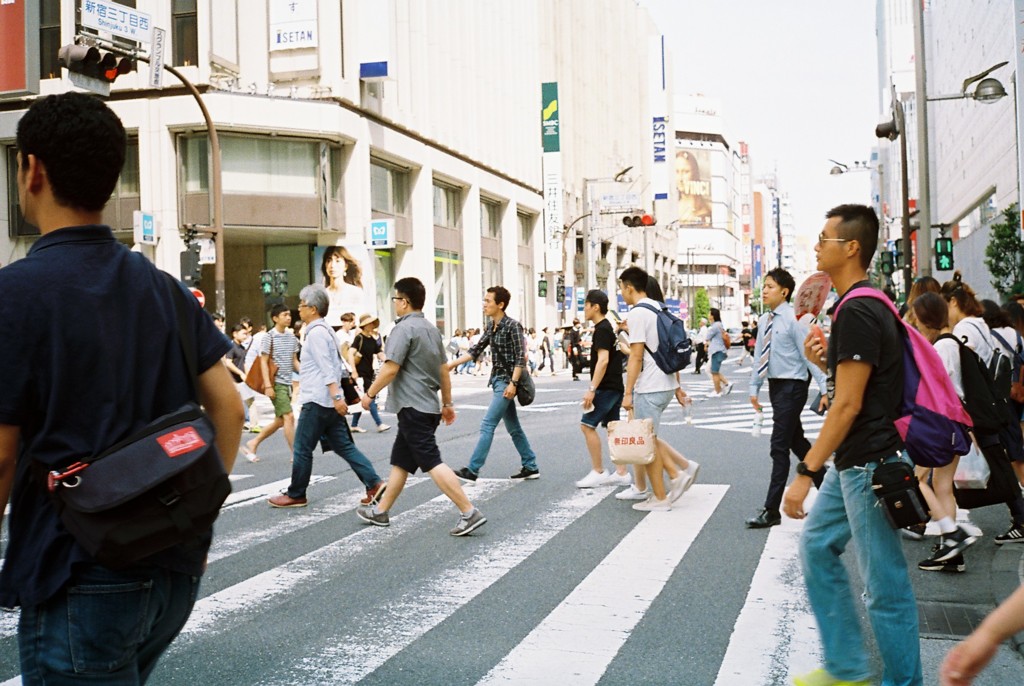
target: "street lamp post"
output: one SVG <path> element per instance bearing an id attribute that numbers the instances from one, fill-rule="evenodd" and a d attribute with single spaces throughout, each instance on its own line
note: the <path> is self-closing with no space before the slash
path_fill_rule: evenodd
<path id="1" fill-rule="evenodd" d="M 898 137 L 900 142 L 901 176 L 901 235 L 905 253 L 905 260 L 903 268 L 903 275 L 905 299 L 909 294 L 912 277 L 912 267 L 910 238 L 909 205 L 909 184 L 907 164 L 907 144 L 905 128 L 905 120 L 902 102 L 898 99 L 894 84 L 891 89 L 891 104 L 893 119 L 889 122 L 880 124 L 875 128 L 875 133 L 878 138 L 886 138 L 891 141 L 895 141 Z"/>

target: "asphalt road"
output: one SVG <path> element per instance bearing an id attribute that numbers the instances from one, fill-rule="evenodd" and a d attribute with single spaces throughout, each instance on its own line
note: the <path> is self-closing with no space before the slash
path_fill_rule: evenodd
<path id="1" fill-rule="evenodd" d="M 768 531 L 746 530 L 742 522 L 760 508 L 769 472 L 767 425 L 761 438 L 750 436 L 750 410 L 743 381 L 724 399 L 702 399 L 711 388 L 707 378 L 683 374 L 696 401 L 693 425 L 686 425 L 678 405 L 666 412 L 662 436 L 702 466 L 698 482 L 671 513 L 644 514 L 613 498 L 611 488 L 579 490 L 572 484 L 590 468 L 578 427 L 579 399 L 586 386 L 563 375 L 539 377 L 537 402 L 519 414 L 539 460 L 540 480 L 509 482 L 520 463 L 507 434 L 500 426 L 481 480 L 466 491 L 489 521 L 470 537 L 448 536 L 458 514 L 427 478 L 413 479 L 393 509 L 390 529 L 365 526 L 354 514 L 362 489 L 346 463 L 332 453 L 316 456 L 308 508 L 283 511 L 267 507 L 265 499 L 286 485 L 291 466 L 282 435 L 263 444 L 260 463 L 237 462 L 233 495 L 217 524 L 216 540 L 198 604 L 186 629 L 162 660 L 151 684 L 475 684 L 479 683 L 640 684 L 784 684 L 792 674 L 816 668 L 820 654 L 794 554 L 800 523 L 789 521 Z M 968 552 L 968 572 L 959 576 L 913 571 L 919 602 L 976 618 L 994 605 L 988 578 L 997 548 L 985 537 Z M 437 431 L 445 461 L 455 469 L 467 464 L 489 394 L 483 378 L 456 377 L 457 422 Z M 395 432 L 375 433 L 366 414 L 355 441 L 384 477 Z M 980 685 L 1024 683 L 1024 659 L 1006 647 Z M 18 677 L 14 616 L 0 617 L 0 682 Z M 927 683 L 933 683 L 939 660 L 955 638 L 930 624 L 922 643 Z M 970 516 L 990 537 L 1005 528 L 1006 513 L 991 509 Z M 927 557 L 929 543 L 905 543 L 910 562 Z"/>

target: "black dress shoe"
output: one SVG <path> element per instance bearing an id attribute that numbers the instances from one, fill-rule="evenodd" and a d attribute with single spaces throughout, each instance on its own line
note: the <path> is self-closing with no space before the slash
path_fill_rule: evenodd
<path id="1" fill-rule="evenodd" d="M 772 513 L 767 510 L 762 510 L 757 516 L 747 520 L 746 523 L 747 527 L 754 529 L 766 528 L 781 524 L 781 516 L 778 512 Z"/>

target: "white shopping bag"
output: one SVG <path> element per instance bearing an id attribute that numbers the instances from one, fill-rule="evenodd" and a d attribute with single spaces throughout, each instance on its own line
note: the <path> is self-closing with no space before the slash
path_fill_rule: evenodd
<path id="1" fill-rule="evenodd" d="M 629 419 L 625 421 L 613 421 L 608 423 L 608 441 L 612 462 L 617 465 L 634 464 L 643 465 L 650 464 L 654 459 L 655 437 L 652 419 L 634 419 L 631 410 L 628 415 Z"/>
<path id="2" fill-rule="evenodd" d="M 969 453 L 960 457 L 954 477 L 954 484 L 956 488 L 964 490 L 973 489 L 985 489 L 991 475 L 991 471 L 987 461 L 978 446 L 972 434 Z"/>

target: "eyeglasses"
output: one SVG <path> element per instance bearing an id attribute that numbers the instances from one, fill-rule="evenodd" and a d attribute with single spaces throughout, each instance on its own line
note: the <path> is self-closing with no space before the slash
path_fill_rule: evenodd
<path id="1" fill-rule="evenodd" d="M 392 296 L 391 299 L 393 301 L 403 301 L 408 302 L 408 299 L 404 297 L 394 296 Z"/>
<path id="2" fill-rule="evenodd" d="M 311 306 L 305 303 L 302 303 L 300 302 L 297 307 L 297 309 L 308 308 L 312 307 Z"/>
<path id="3" fill-rule="evenodd" d="M 819 234 L 818 239 L 818 243 L 821 244 L 828 242 L 838 242 L 843 243 L 851 241 L 855 239 L 836 238 L 832 238 L 826 237 L 823 232 Z"/>

